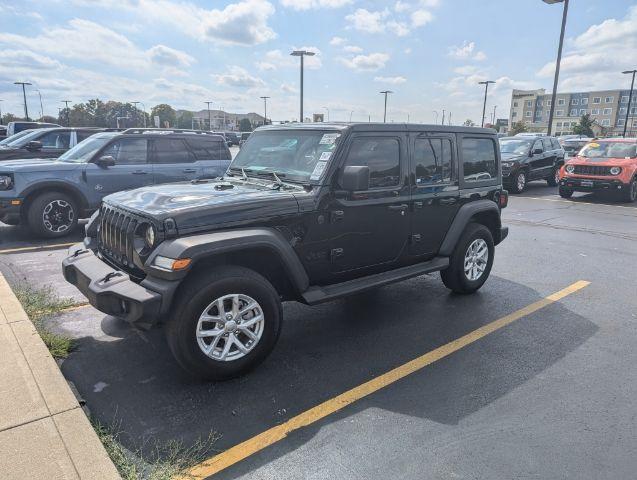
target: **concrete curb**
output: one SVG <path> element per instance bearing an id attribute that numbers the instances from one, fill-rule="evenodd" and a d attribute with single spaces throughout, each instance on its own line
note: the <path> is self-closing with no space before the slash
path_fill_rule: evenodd
<path id="1" fill-rule="evenodd" d="M 92 479 L 115 480 L 121 478 L 58 367 L 2 274 L 0 272 L 0 453 L 0 471 L 3 479 Z"/>

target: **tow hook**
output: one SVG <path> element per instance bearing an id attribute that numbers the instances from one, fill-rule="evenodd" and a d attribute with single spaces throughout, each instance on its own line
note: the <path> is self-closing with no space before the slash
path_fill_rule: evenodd
<path id="1" fill-rule="evenodd" d="M 102 283 L 106 283 L 110 281 L 111 279 L 115 277 L 122 276 L 122 273 L 118 271 L 113 271 L 111 272 L 110 272 L 106 275 L 104 277 L 101 281 Z"/>

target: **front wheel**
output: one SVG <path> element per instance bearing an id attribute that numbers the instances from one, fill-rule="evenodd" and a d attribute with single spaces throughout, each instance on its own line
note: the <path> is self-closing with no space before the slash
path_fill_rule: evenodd
<path id="1" fill-rule="evenodd" d="M 632 203 L 637 199 L 637 177 L 634 177 L 628 186 L 628 188 L 623 192 L 622 197 L 622 201 Z"/>
<path id="2" fill-rule="evenodd" d="M 221 267 L 189 279 L 180 291 L 179 300 L 173 308 L 174 315 L 168 323 L 166 332 L 169 347 L 180 366 L 193 375 L 206 380 L 226 380 L 243 374 L 260 364 L 274 347 L 280 332 L 282 313 L 281 303 L 275 289 L 265 278 L 253 271 L 242 267 Z"/>
<path id="3" fill-rule="evenodd" d="M 558 186 L 560 179 L 560 168 L 559 166 L 554 169 L 554 170 L 551 176 L 546 179 L 549 186 L 553 187 Z"/>
<path id="4" fill-rule="evenodd" d="M 78 217 L 78 207 L 74 199 L 65 193 L 57 192 L 47 192 L 40 195 L 33 200 L 28 207 L 27 216 L 28 225 L 33 232 L 40 237 L 49 238 L 55 238 L 64 236 L 72 232 L 77 225 Z"/>
<path id="5" fill-rule="evenodd" d="M 466 228 L 457 245 L 450 259 L 450 266 L 445 270 L 441 271 L 441 278 L 446 287 L 457 293 L 466 294 L 475 292 L 486 282 L 493 264 L 494 252 L 494 244 L 492 235 L 489 229 L 482 224 L 470 223 Z"/>
<path id="6" fill-rule="evenodd" d="M 563 198 L 568 199 L 572 197 L 573 193 L 573 191 L 572 190 L 565 187 L 560 186 L 558 191 L 560 196 Z"/>

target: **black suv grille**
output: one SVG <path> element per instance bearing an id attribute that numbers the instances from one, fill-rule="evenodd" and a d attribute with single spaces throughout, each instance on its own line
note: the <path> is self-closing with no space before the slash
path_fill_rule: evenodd
<path id="1" fill-rule="evenodd" d="M 139 260 L 139 256 L 135 250 L 134 246 L 135 242 L 135 232 L 139 224 L 143 223 L 143 219 L 130 213 L 108 205 L 102 205 L 100 215 L 100 227 L 98 237 L 98 251 L 108 260 L 116 266 L 138 277 L 144 275 L 140 265 L 135 264 L 135 257 Z"/>
<path id="2" fill-rule="evenodd" d="M 590 175 L 605 176 L 610 175 L 610 167 L 604 166 L 582 165 L 576 165 L 573 173 L 577 174 L 586 175 Z"/>

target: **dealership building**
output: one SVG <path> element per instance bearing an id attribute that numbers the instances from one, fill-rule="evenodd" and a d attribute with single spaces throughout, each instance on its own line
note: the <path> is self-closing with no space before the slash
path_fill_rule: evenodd
<path id="1" fill-rule="evenodd" d="M 589 114 L 595 122 L 597 133 L 611 136 L 622 135 L 627 112 L 630 107 L 627 131 L 637 136 L 637 96 L 634 91 L 632 102 L 628 105 L 630 90 L 605 90 L 598 91 L 567 93 L 557 93 L 552 128 L 553 134 L 558 135 L 570 134 L 583 115 Z M 527 126 L 527 130 L 533 132 L 546 132 L 548 127 L 549 115 L 551 104 L 551 93 L 547 94 L 543 88 L 536 90 L 512 90 L 511 105 L 509 120 L 510 126 L 521 121 Z"/>

